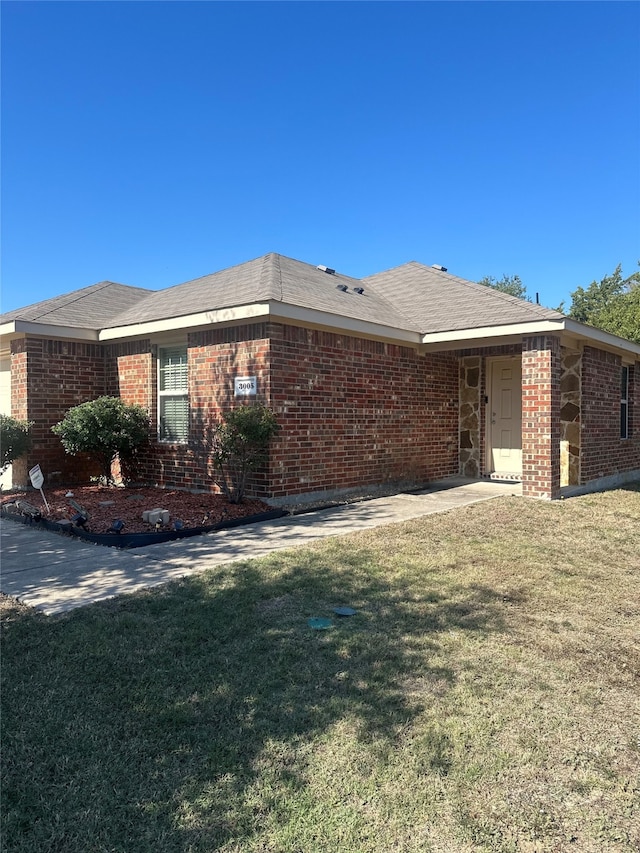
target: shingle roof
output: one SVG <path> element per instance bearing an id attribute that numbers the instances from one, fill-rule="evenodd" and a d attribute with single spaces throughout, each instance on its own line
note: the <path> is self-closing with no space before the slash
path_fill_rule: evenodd
<path id="1" fill-rule="evenodd" d="M 416 327 L 383 296 L 372 289 L 365 288 L 364 294 L 357 294 L 352 288 L 362 285 L 360 281 L 340 274 L 330 275 L 314 266 L 279 254 L 271 253 L 253 260 L 164 290 L 152 292 L 142 301 L 112 319 L 108 327 L 116 327 L 148 322 L 255 303 L 272 301 L 393 327 L 418 331 Z M 347 288 L 347 292 L 337 289 L 340 284 Z"/>
<path id="2" fill-rule="evenodd" d="M 486 286 L 477 284 L 411 260 L 411 262 L 363 279 L 363 285 L 369 287 L 394 304 L 395 308 L 418 325 L 422 334 L 505 325 L 542 320 L 552 320 L 563 319 L 563 315 L 556 311 L 519 299 Z"/>
<path id="3" fill-rule="evenodd" d="M 115 315 L 138 303 L 151 292 L 147 289 L 139 288 L 108 281 L 104 281 L 87 287 L 2 314 L 0 318 L 0 323 L 21 320 L 65 327 L 80 328 L 98 330 L 106 326 Z"/>
<path id="4" fill-rule="evenodd" d="M 563 319 L 559 313 L 423 265 L 414 261 L 360 280 L 340 274 L 328 274 L 312 265 L 277 254 L 271 253 L 242 264 L 171 287 L 155 291 L 106 281 L 2 315 L 0 322 L 23 320 L 52 325 L 98 330 L 121 327 L 269 301 L 421 334 L 512 324 L 545 319 Z"/>

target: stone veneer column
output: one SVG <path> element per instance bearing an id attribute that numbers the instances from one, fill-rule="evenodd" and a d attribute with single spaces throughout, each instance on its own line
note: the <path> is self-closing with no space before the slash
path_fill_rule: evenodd
<path id="1" fill-rule="evenodd" d="M 560 496 L 560 379 L 561 371 L 559 338 L 552 336 L 541 335 L 523 338 L 522 359 L 522 446 L 523 468 L 523 496 L 552 500 Z"/>
<path id="2" fill-rule="evenodd" d="M 561 485 L 576 485 L 580 483 L 581 411 L 581 376 L 582 356 L 581 352 L 568 350 L 563 347 L 561 351 L 562 362 L 561 383 L 561 451 L 566 457 L 560 461 L 563 468 L 561 472 Z"/>
<path id="3" fill-rule="evenodd" d="M 460 402 L 459 421 L 460 463 L 460 474 L 467 477 L 478 478 L 481 472 L 480 445 L 480 401 L 481 379 L 480 375 L 481 363 L 480 356 L 460 358 L 460 383 L 459 398 Z"/>

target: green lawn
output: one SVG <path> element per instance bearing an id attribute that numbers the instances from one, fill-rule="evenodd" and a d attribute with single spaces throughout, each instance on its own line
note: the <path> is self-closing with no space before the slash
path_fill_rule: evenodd
<path id="1" fill-rule="evenodd" d="M 48 852 L 261 853 L 537 851 L 638 851 L 640 841 L 640 487 L 548 504 L 508 497 L 223 568 L 165 587 L 49 618 L 5 601 L 2 637 L 2 851 Z M 323 633 L 310 630 L 307 618 L 330 615 L 334 605 L 351 605 L 358 613 Z"/>

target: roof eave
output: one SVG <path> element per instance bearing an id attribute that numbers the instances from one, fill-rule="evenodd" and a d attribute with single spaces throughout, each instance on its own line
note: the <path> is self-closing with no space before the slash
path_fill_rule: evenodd
<path id="1" fill-rule="evenodd" d="M 388 326 L 383 324 L 332 313 L 274 301 L 270 303 L 271 315 L 274 319 L 280 319 L 290 323 L 296 322 L 309 326 L 332 329 L 359 336 L 397 342 L 409 346 L 418 346 L 421 342 L 421 337 L 418 331 L 396 326 Z"/>
<path id="2" fill-rule="evenodd" d="M 24 334 L 32 334 L 40 336 L 61 338 L 95 342 L 99 340 L 99 330 L 82 327 L 61 326 L 16 319 L 0 325 L 0 336 L 7 339 L 11 339 Z"/>
<path id="3" fill-rule="evenodd" d="M 464 349 L 487 346 L 498 343 L 503 344 L 520 342 L 523 336 L 542 334 L 553 334 L 560 335 L 564 343 L 575 345 L 585 344 L 619 354 L 626 360 L 637 360 L 640 356 L 640 345 L 605 331 L 578 322 L 566 317 L 561 318 L 467 329 L 454 330 L 425 334 L 421 337 L 425 351 L 438 351 Z"/>
<path id="4" fill-rule="evenodd" d="M 297 322 L 305 325 L 338 330 L 347 333 L 396 341 L 409 345 L 416 346 L 420 344 L 420 335 L 417 331 L 404 329 L 294 305 L 273 300 L 267 302 L 255 303 L 176 317 L 104 329 L 100 332 L 99 339 L 104 342 L 127 338 L 140 337 L 183 330 L 191 330 L 217 325 L 251 321 L 261 318 L 269 318 L 290 323 Z"/>
<path id="5" fill-rule="evenodd" d="M 628 340 L 606 331 L 581 323 L 570 318 L 565 318 L 565 332 L 580 343 L 595 344 L 601 349 L 618 353 L 630 360 L 640 360 L 640 344 Z"/>
<path id="6" fill-rule="evenodd" d="M 160 319 L 102 329 L 99 334 L 99 341 L 110 341 L 129 338 L 140 337 L 188 329 L 191 330 L 223 323 L 238 322 L 244 322 L 269 315 L 269 303 L 255 303 L 248 305 L 225 308 L 179 316 Z"/>
<path id="7" fill-rule="evenodd" d="M 498 337 L 502 343 L 504 338 L 512 338 L 518 341 L 523 335 L 538 334 L 558 334 L 564 329 L 564 319 L 555 320 L 531 321 L 527 322 L 475 328 L 469 328 L 424 334 L 421 339 L 427 350 L 434 351 L 445 349 L 451 349 L 468 348 L 476 346 L 486 346 Z"/>

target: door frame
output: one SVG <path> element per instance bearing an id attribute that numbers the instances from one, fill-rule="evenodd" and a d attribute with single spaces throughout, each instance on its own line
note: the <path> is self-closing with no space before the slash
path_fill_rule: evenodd
<path id="1" fill-rule="evenodd" d="M 509 475 L 513 475 L 521 479 L 523 470 L 522 465 L 522 359 L 521 355 L 486 356 L 486 393 L 485 424 L 485 460 L 487 475 L 499 479 L 502 475 L 506 479 L 510 479 Z M 493 377 L 494 365 L 500 362 L 511 362 L 519 366 L 521 378 L 519 399 L 520 409 L 520 447 L 521 453 L 520 470 L 508 472 L 503 475 L 495 472 L 493 461 L 493 426 L 492 422 L 493 402 L 492 398 L 493 388 Z"/>

